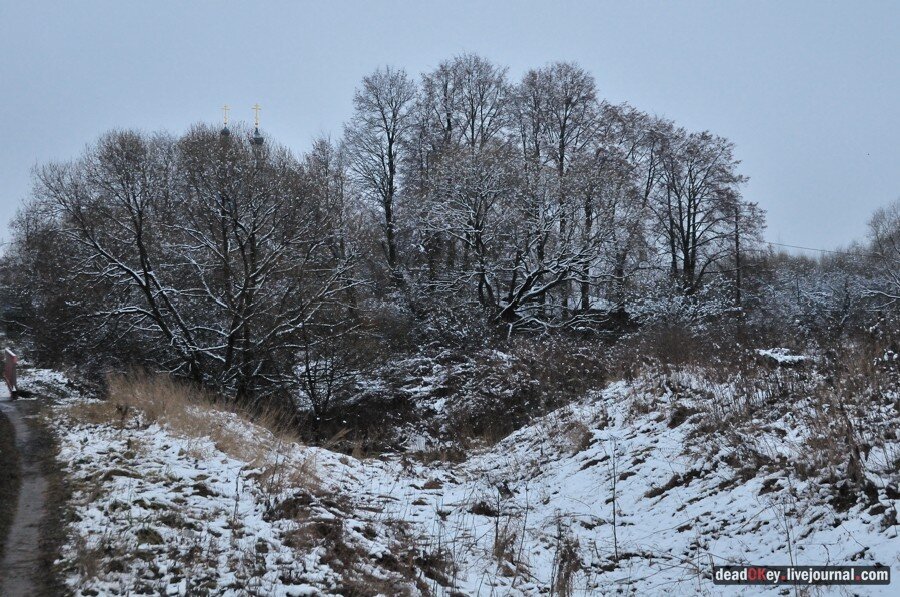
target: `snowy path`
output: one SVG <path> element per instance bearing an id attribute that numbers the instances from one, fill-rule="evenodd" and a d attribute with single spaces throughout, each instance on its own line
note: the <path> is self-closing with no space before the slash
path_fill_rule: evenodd
<path id="1" fill-rule="evenodd" d="M 35 582 L 41 562 L 40 537 L 40 528 L 45 512 L 45 493 L 47 482 L 41 470 L 40 462 L 32 433 L 22 407 L 22 403 L 10 402 L 8 396 L 0 399 L 0 409 L 14 427 L 21 469 L 21 481 L 17 506 L 9 532 L 5 553 L 0 564 L 0 595 L 11 597 L 34 595 L 38 592 Z"/>

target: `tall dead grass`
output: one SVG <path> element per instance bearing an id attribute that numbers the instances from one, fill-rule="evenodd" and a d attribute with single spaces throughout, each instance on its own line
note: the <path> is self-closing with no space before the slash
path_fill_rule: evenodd
<path id="1" fill-rule="evenodd" d="M 153 374 L 142 371 L 131 371 L 124 374 L 114 374 L 107 377 L 107 400 L 88 403 L 78 403 L 69 409 L 70 416 L 85 423 L 113 425 L 123 429 L 136 423 L 142 425 L 158 424 L 181 436 L 200 439 L 208 438 L 221 452 L 263 470 L 260 483 L 275 492 L 287 485 L 302 485 L 309 489 L 317 484 L 314 473 L 315 463 L 309 458 L 300 462 L 289 456 L 292 447 L 301 443 L 299 435 L 284 422 L 283 418 L 273 411 L 261 413 L 252 417 L 235 406 L 216 400 L 214 395 L 164 374 Z"/>

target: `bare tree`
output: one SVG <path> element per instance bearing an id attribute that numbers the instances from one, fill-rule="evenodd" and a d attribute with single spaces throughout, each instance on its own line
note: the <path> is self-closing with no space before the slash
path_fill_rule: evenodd
<path id="1" fill-rule="evenodd" d="M 543 145 L 547 153 L 547 158 L 556 170 L 558 179 L 557 200 L 559 204 L 558 223 L 560 240 L 567 238 L 567 227 L 572 225 L 579 202 L 570 200 L 570 191 L 573 184 L 568 178 L 570 166 L 590 145 L 594 136 L 598 112 L 596 88 L 593 77 L 575 63 L 557 62 L 527 74 L 524 81 L 525 85 L 535 85 L 538 93 L 545 95 L 541 103 L 544 112 L 541 131 L 545 139 Z M 563 294 L 561 299 L 564 310 L 568 310 L 570 291 L 568 283 L 562 287 Z M 584 224 L 593 219 L 589 208 L 584 214 Z"/>
<path id="2" fill-rule="evenodd" d="M 124 132 L 107 135 L 78 162 L 44 167 L 38 174 L 37 202 L 54 215 L 69 251 L 68 274 L 82 294 L 91 298 L 95 339 L 111 333 L 141 344 L 147 362 L 170 371 L 185 373 L 196 381 L 231 390 L 238 398 L 249 399 L 286 386 L 309 332 L 327 310 L 329 320 L 346 316 L 347 291 L 356 284 L 352 274 L 354 255 L 347 245 L 338 212 L 309 190 L 310 183 L 301 165 L 283 147 L 255 145 L 242 135 L 223 136 L 208 127 L 196 127 L 181 139 Z"/>
<path id="3" fill-rule="evenodd" d="M 106 136 L 78 162 L 62 165 L 49 165 L 38 171 L 36 193 L 50 209 L 56 209 L 64 231 L 79 249 L 73 262 L 74 272 L 89 279 L 95 278 L 109 289 L 110 297 L 95 315 L 102 319 L 129 319 L 128 327 L 153 335 L 158 334 L 171 346 L 177 369 L 185 368 L 197 382 L 203 378 L 202 348 L 198 345 L 195 328 L 182 317 L 176 288 L 163 278 L 166 272 L 161 250 L 164 227 L 172 201 L 174 147 L 171 139 L 160 135 L 147 139 L 133 132 L 115 132 Z"/>
<path id="4" fill-rule="evenodd" d="M 886 207 L 878 209 L 869 222 L 870 238 L 872 250 L 881 279 L 881 283 L 876 287 L 870 288 L 869 293 L 887 303 L 892 304 L 900 300 L 900 200 L 896 200 Z"/>
<path id="5" fill-rule="evenodd" d="M 658 190 L 661 183 L 661 155 L 665 137 L 672 126 L 669 122 L 646 114 L 626 105 L 616 106 L 604 105 L 599 136 L 604 168 L 609 170 L 611 175 L 605 202 L 607 216 L 612 222 L 607 266 L 613 287 L 610 298 L 619 314 L 624 313 L 628 295 L 629 283 L 634 272 L 648 263 L 650 250 L 648 235 L 651 199 Z"/>
<path id="6" fill-rule="evenodd" d="M 426 334 L 490 322 L 506 331 L 592 326 L 615 314 L 627 317 L 628 302 L 649 289 L 694 296 L 709 272 L 734 276 L 736 294 L 744 285 L 745 255 L 763 223 L 759 209 L 740 197 L 741 176 L 732 142 L 706 132 L 692 133 L 630 107 L 600 101 L 592 75 L 572 63 L 554 63 L 527 72 L 517 84 L 509 83 L 507 69 L 471 53 L 443 61 L 417 84 L 402 70 L 384 67 L 364 78 L 354 97 L 354 111 L 339 145 L 321 139 L 300 159 L 275 143 L 254 143 L 239 129 L 228 135 L 201 125 L 178 138 L 121 131 L 105 136 L 73 163 L 48 165 L 38 171 L 35 200 L 20 218 L 10 259 L 34 265 L 39 274 L 16 299 L 77 346 L 94 346 L 132 361 L 175 372 L 245 399 L 279 395 L 323 413 L 352 385 L 356 349 L 373 329 L 389 337 L 388 328 L 413 328 Z M 891 265 L 888 226 L 879 224 L 874 234 Z M 894 293 L 889 270 L 879 288 L 888 297 Z M 659 283 L 668 269 L 679 288 Z M 51 255 L 53 244 L 64 247 L 65 260 Z M 37 264 L 30 258 L 35 250 L 48 257 Z M 54 292 L 79 297 L 60 303 Z M 399 294 L 409 310 L 396 308 Z"/>
<path id="7" fill-rule="evenodd" d="M 408 132 L 412 124 L 411 111 L 416 94 L 415 86 L 405 71 L 386 67 L 364 78 L 354 97 L 354 115 L 344 133 L 351 168 L 360 186 L 379 208 L 383 216 L 384 252 L 387 264 L 395 281 L 401 281 L 395 213 L 397 201 L 401 156 Z"/>
<path id="8" fill-rule="evenodd" d="M 447 259 L 443 274 L 438 277 L 433 259 L 433 249 L 429 250 L 430 285 L 440 293 L 474 282 L 479 303 L 490 310 L 495 308 L 497 300 L 492 264 L 500 247 L 498 243 L 502 228 L 500 204 L 514 192 L 507 128 L 509 87 L 504 70 L 477 56 L 466 54 L 443 63 L 433 72 L 423 76 L 423 91 L 419 103 L 420 129 L 429 142 L 425 172 L 420 189 L 421 228 L 426 235 L 446 247 Z"/>
<path id="9" fill-rule="evenodd" d="M 688 294 L 695 293 L 709 267 L 718 263 L 731 252 L 727 239 L 732 238 L 734 208 L 740 198 L 738 187 L 748 179 L 736 172 L 739 161 L 733 157 L 734 145 L 728 140 L 705 132 L 692 134 L 678 128 L 668 137 L 662 159 L 663 184 L 653 206 L 660 232 L 668 249 L 672 276 L 679 279 L 682 291 Z"/>

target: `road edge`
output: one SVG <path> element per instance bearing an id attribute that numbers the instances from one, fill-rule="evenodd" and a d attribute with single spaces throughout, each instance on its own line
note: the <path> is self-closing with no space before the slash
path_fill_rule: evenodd
<path id="1" fill-rule="evenodd" d="M 19 457 L 14 429 L 11 423 L 4 412 L 0 409 L 0 562 L 4 556 L 7 535 L 17 508 L 20 483 L 20 468 Z"/>

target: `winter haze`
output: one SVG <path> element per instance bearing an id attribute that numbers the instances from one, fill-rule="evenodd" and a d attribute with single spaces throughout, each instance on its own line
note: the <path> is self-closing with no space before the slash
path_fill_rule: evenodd
<path id="1" fill-rule="evenodd" d="M 473 51 L 509 68 L 512 78 L 552 60 L 576 61 L 595 76 L 601 97 L 670 118 L 692 129 L 706 129 L 733 140 L 749 181 L 743 195 L 768 210 L 767 240 L 811 247 L 833 248 L 864 236 L 869 213 L 897 197 L 900 180 L 900 63 L 900 4 L 893 2 L 400 2 L 150 2 L 2 2 L 0 6 L 0 103 L 3 107 L 0 156 L 0 202 L 5 223 L 30 188 L 29 170 L 35 163 L 70 157 L 103 131 L 114 128 L 181 131 L 196 121 L 218 122 L 221 104 L 231 104 L 234 118 L 251 120 L 250 106 L 259 101 L 264 131 L 298 152 L 308 149 L 313 138 L 323 133 L 338 137 L 352 110 L 352 92 L 362 76 L 385 63 L 402 67 L 414 75 L 430 70 L 448 56 Z"/>

